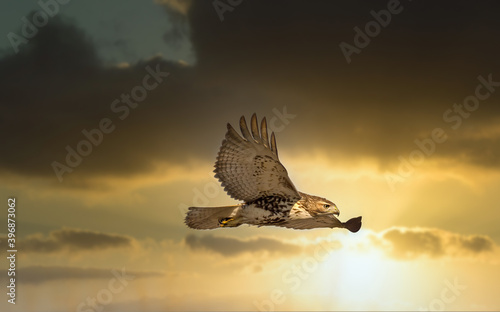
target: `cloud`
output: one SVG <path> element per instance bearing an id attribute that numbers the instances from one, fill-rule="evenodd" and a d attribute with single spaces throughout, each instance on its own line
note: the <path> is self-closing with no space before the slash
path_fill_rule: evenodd
<path id="1" fill-rule="evenodd" d="M 192 250 L 207 250 L 225 256 L 225 257 L 234 256 L 244 253 L 257 253 L 262 252 L 293 255 L 301 253 L 303 250 L 300 246 L 284 242 L 270 238 L 261 237 L 245 240 L 235 238 L 215 236 L 211 235 L 197 236 L 193 234 L 190 234 L 185 237 L 184 243 Z"/>
<path id="2" fill-rule="evenodd" d="M 454 243 L 460 248 L 466 251 L 477 254 L 484 252 L 491 251 L 495 248 L 495 244 L 489 236 L 471 235 L 469 236 L 460 236 L 453 238 L 457 241 Z"/>
<path id="3" fill-rule="evenodd" d="M 168 9 L 176 12 L 183 15 L 187 15 L 190 7 L 192 3 L 192 0 L 155 0 L 156 3 L 165 5 Z"/>
<path id="4" fill-rule="evenodd" d="M 44 237 L 39 234 L 29 236 L 22 240 L 22 247 L 24 252 L 29 252 L 50 253 L 65 250 L 92 250 L 123 247 L 131 247 L 133 243 L 133 239 L 127 236 L 114 234 L 108 234 L 86 230 L 70 229 L 67 228 L 50 232 L 49 237 Z"/>
<path id="5" fill-rule="evenodd" d="M 188 94 L 190 68 L 176 62 L 169 62 L 157 57 L 122 68 L 104 66 L 97 57 L 94 45 L 82 31 L 61 18 L 55 17 L 32 38 L 27 45 L 23 45 L 20 52 L 0 59 L 0 92 L 2 99 L 0 103 L 0 138 L 6 143 L 16 147 L 16 153 L 0 154 L 0 169 L 24 175 L 57 178 L 51 165 L 55 161 L 66 165 L 67 146 L 75 149 L 78 143 L 87 139 L 81 131 L 96 129 L 103 118 L 110 118 L 116 127 L 115 132 L 103 136 L 102 143 L 93 146 L 91 154 L 83 159 L 81 167 L 63 177 L 81 184 L 89 176 L 112 174 L 120 176 L 148 172 L 155 169 L 155 164 L 162 160 L 166 162 L 180 160 L 189 141 L 180 142 L 177 150 L 169 148 L 179 132 L 187 134 L 190 124 L 171 123 L 176 120 L 188 120 L 187 116 L 172 118 L 172 107 L 179 106 L 177 114 L 186 114 L 194 109 L 180 106 L 181 100 L 175 98 L 177 92 Z M 175 78 L 161 82 L 155 89 L 148 92 L 146 100 L 130 111 L 130 116 L 122 121 L 117 113 L 112 110 L 111 103 L 125 94 L 130 94 L 134 87 L 141 84 L 147 73 L 147 65 L 154 70 L 171 73 Z"/>
<path id="6" fill-rule="evenodd" d="M 490 237 L 482 235 L 467 235 L 449 232 L 440 229 L 418 228 L 392 228 L 382 232 L 376 236 L 372 236 L 372 243 L 386 251 L 391 257 L 399 259 L 412 259 L 424 256 L 431 258 L 450 257 L 459 257 L 474 256 L 486 253 L 491 252 L 496 248 L 496 245 Z"/>
<path id="7" fill-rule="evenodd" d="M 398 166 L 398 156 L 406 156 L 416 148 L 414 140 L 425 138 L 436 127 L 443 127 L 449 135 L 449 141 L 439 146 L 435 157 L 450 159 L 462 155 L 461 162 L 490 167 L 500 168 L 500 135 L 491 140 L 464 141 L 461 137 L 468 127 L 479 131 L 483 126 L 491 124 L 500 116 L 500 105 L 493 105 L 495 93 L 465 120 L 459 130 L 453 130 L 443 119 L 443 113 L 468 96 L 474 94 L 478 76 L 493 73 L 494 81 L 500 81 L 498 48 L 488 37 L 486 29 L 499 31 L 500 27 L 491 11 L 483 6 L 471 6 L 458 2 L 450 2 L 430 13 L 423 3 L 400 3 L 404 11 L 393 16 L 389 25 L 381 30 L 379 35 L 369 39 L 369 45 L 353 56 L 353 62 L 348 65 L 339 48 L 341 41 L 354 45 L 355 27 L 363 28 L 374 18 L 369 14 L 386 8 L 387 2 L 348 2 L 326 1 L 312 4 L 306 1 L 246 1 L 224 14 L 224 22 L 219 22 L 211 1 L 194 1 L 188 14 L 192 32 L 191 36 L 198 60 L 197 71 L 228 89 L 246 85 L 249 90 L 272 89 L 265 95 L 274 97 L 276 101 L 288 102 L 290 111 L 301 117 L 285 130 L 293 153 L 303 153 L 313 148 L 322 150 L 326 154 L 339 153 L 348 158 L 367 157 L 376 158 L 383 167 Z M 486 54 L 477 53 L 479 45 Z M 483 20 L 489 27 L 480 26 Z M 446 14 L 451 8 L 455 14 Z M 472 8 L 476 14 L 468 14 Z M 284 140 L 281 135 L 278 144 Z M 427 22 L 421 23 L 423 17 Z"/>
<path id="8" fill-rule="evenodd" d="M 192 1 L 190 0 L 158 0 L 155 2 L 162 4 L 165 11 L 170 20 L 172 25 L 170 29 L 164 34 L 163 38 L 166 43 L 170 45 L 177 46 L 186 39 L 190 37 L 190 32 L 189 23 L 187 17 L 188 11 L 191 5 Z"/>
<path id="9" fill-rule="evenodd" d="M 135 279 L 136 278 L 142 278 L 159 277 L 163 275 L 163 272 L 143 271 L 128 271 L 124 268 L 120 269 L 86 268 L 59 266 L 29 266 L 18 269 L 23 273 L 19 273 L 20 276 L 19 281 L 22 283 L 34 284 L 57 280 L 80 279 L 109 279 L 126 274 L 127 277 Z M 7 277 L 7 270 L 0 270 L 1 274 Z"/>
<path id="10" fill-rule="evenodd" d="M 493 72 L 493 79 L 500 80 L 494 69 L 499 67 L 498 48 L 488 35 L 500 29 L 492 10 L 478 4 L 470 16 L 471 6 L 453 2 L 430 11 L 421 3 L 402 4 L 406 9 L 399 15 L 349 64 L 345 60 L 337 45 L 343 41 L 352 43 L 355 26 L 363 27 L 371 18 L 370 11 L 384 8 L 372 2 L 323 2 L 314 4 L 304 1 L 248 1 L 225 13 L 224 23 L 220 21 L 211 1 L 160 1 L 175 26 L 166 34 L 166 41 L 173 42 L 188 35 L 192 43 L 197 61 L 193 68 L 157 57 L 121 68 L 104 66 L 98 57 L 91 38 L 60 15 L 52 19 L 16 54 L 5 55 L 0 60 L 0 140 L 16 152 L 0 154 L 0 169 L 24 176 L 42 176 L 58 182 L 50 163 L 54 161 L 65 163 L 67 146 L 74 148 L 85 138 L 81 131 L 97 128 L 102 118 L 110 118 L 117 129 L 103 139 L 72 173 L 64 176 L 66 184 L 84 185 L 87 178 L 97 176 L 126 177 L 154 172 L 159 164 L 176 165 L 199 159 L 214 159 L 228 122 L 235 124 L 240 116 L 257 112 L 260 117 L 286 105 L 290 113 L 300 116 L 278 136 L 279 146 L 293 153 L 308 153 L 312 148 L 350 158 L 373 157 L 383 165 L 399 165 L 398 157 L 407 154 L 416 148 L 414 141 L 438 127 L 447 127 L 451 139 L 438 148 L 436 156 L 456 159 L 458 154 L 461 162 L 500 168 L 500 136 L 484 138 L 471 136 L 461 138 L 468 128 L 487 129 L 500 115 L 500 105 L 489 105 L 496 93 L 468 118 L 460 129 L 452 131 L 442 118 L 442 113 L 474 92 L 478 76 Z M 123 121 L 110 109 L 111 103 L 141 83 L 146 73 L 145 66 L 157 67 L 172 74 L 155 89 Z M 481 25 L 490 25 L 486 33 Z"/>

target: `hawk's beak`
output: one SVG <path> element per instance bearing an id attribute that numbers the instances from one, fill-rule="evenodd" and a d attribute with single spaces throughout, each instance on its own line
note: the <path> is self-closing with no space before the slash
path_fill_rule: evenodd
<path id="1" fill-rule="evenodd" d="M 335 206 L 333 212 L 334 215 L 339 216 L 340 214 L 340 213 L 339 209 Z"/>
<path id="2" fill-rule="evenodd" d="M 340 214 L 340 213 L 337 209 L 332 212 L 325 213 L 325 214 L 330 216 L 333 217 L 337 216 L 337 218 Z"/>
<path id="3" fill-rule="evenodd" d="M 326 215 L 330 216 L 330 217 L 338 220 L 337 218 L 340 214 L 341 213 L 337 210 L 334 211 L 329 213 Z"/>

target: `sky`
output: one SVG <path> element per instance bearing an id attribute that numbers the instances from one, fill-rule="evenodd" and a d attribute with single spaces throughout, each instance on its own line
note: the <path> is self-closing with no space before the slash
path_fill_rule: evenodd
<path id="1" fill-rule="evenodd" d="M 29 0 L 0 4 L 0 138 L 4 147 L 0 155 L 0 198 L 4 202 L 0 215 L 0 282 L 9 290 L 8 199 L 15 198 L 16 249 L 15 306 L 6 293 L 0 303 L 0 311 L 224 311 L 449 310 L 499 310 L 500 245 L 500 85 L 499 4 L 493 1 L 332 1 L 160 0 L 98 1 Z M 236 126 L 241 116 L 265 117 L 276 136 L 280 158 L 297 190 L 327 198 L 339 206 L 341 221 L 363 215 L 363 227 L 357 234 L 341 229 L 294 230 L 274 227 L 243 226 L 205 231 L 189 229 L 183 223 L 187 207 L 235 205 L 213 176 L 215 159 L 229 122 Z"/>

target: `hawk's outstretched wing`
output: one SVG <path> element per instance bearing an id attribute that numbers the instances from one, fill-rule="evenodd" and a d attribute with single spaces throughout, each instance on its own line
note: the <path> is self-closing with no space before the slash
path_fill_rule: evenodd
<path id="1" fill-rule="evenodd" d="M 290 179 L 286 170 L 279 160 L 277 152 L 275 134 L 271 133 L 271 142 L 268 138 L 266 118 L 262 120 L 260 130 L 259 129 L 256 115 L 254 114 L 251 120 L 251 132 L 248 130 L 245 118 L 242 116 L 240 120 L 240 127 L 243 137 L 238 134 L 230 124 L 227 125 L 228 130 L 217 157 L 215 168 L 215 177 L 218 178 L 228 195 L 236 199 L 250 202 L 262 197 L 275 196 L 286 198 L 292 200 L 299 200 L 301 197 Z"/>
<path id="2" fill-rule="evenodd" d="M 295 219 L 286 221 L 282 223 L 274 224 L 275 226 L 297 229 L 302 229 L 325 228 L 345 228 L 352 232 L 358 232 L 361 227 L 362 221 L 362 217 L 352 218 L 346 222 L 342 222 L 332 215 L 322 215 L 309 218 L 301 219 Z"/>

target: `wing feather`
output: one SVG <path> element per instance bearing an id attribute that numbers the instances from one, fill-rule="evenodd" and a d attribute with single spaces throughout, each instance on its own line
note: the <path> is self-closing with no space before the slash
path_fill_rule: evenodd
<path id="1" fill-rule="evenodd" d="M 276 140 L 274 132 L 271 135 L 271 151 L 276 154 L 277 158 L 278 157 L 277 146 L 276 144 Z"/>
<path id="2" fill-rule="evenodd" d="M 297 229 L 303 229 L 326 228 L 345 228 L 354 233 L 358 232 L 362 225 L 362 217 L 352 218 L 345 222 L 342 222 L 332 215 L 324 215 L 308 218 L 296 219 L 292 219 L 281 223 L 275 224 L 276 226 Z"/>
<path id="3" fill-rule="evenodd" d="M 303 229 L 326 228 L 337 228 L 335 227 L 343 228 L 344 224 L 333 215 L 326 215 L 322 216 L 317 216 L 309 218 L 295 219 L 289 220 L 285 222 L 276 224 L 276 226 L 297 229 Z"/>
<path id="4" fill-rule="evenodd" d="M 243 135 L 246 140 L 250 142 L 254 140 L 253 139 L 247 127 L 246 121 L 243 115 L 240 119 L 240 128 Z"/>
<path id="5" fill-rule="evenodd" d="M 248 128 L 244 117 L 242 116 L 240 120 L 240 128 L 243 136 L 239 135 L 230 124 L 226 125 L 228 130 L 217 157 L 215 165 L 215 177 L 218 178 L 227 193 L 233 198 L 247 202 L 255 200 L 261 197 L 276 196 L 294 200 L 299 200 L 301 197 L 289 177 L 285 168 L 280 162 L 278 158 L 276 146 L 276 139 L 274 133 L 271 136 L 271 145 L 269 145 L 266 119 L 262 120 L 260 133 L 256 115 L 254 114 L 251 120 L 251 134 Z"/>
<path id="6" fill-rule="evenodd" d="M 262 140 L 261 136 L 259 132 L 258 124 L 256 115 L 255 112 L 252 116 L 251 121 L 251 128 L 253 139 L 258 143 L 263 143 Z"/>
<path id="7" fill-rule="evenodd" d="M 269 148 L 269 140 L 267 130 L 267 124 L 265 116 L 262 120 L 261 125 L 261 134 L 264 146 Z"/>

